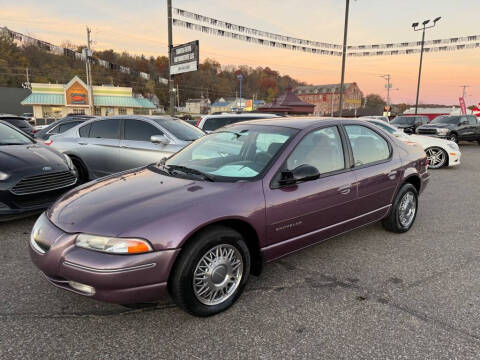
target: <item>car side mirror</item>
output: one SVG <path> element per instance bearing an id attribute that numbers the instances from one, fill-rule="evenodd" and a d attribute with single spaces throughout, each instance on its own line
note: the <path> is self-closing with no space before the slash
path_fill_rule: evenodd
<path id="1" fill-rule="evenodd" d="M 469 123 L 469 122 L 465 120 L 466 121 L 462 121 L 461 120 L 460 125 L 468 125 Z"/>
<path id="2" fill-rule="evenodd" d="M 315 167 L 307 164 L 300 165 L 292 170 L 282 171 L 281 174 L 280 185 L 289 185 L 301 182 L 309 181 L 314 180 L 319 178 L 320 176 L 319 170 Z"/>
<path id="3" fill-rule="evenodd" d="M 153 135 L 152 137 L 151 135 L 150 141 L 155 144 L 161 144 L 166 145 L 170 143 L 170 140 L 165 137 L 166 136 L 160 135 Z"/>

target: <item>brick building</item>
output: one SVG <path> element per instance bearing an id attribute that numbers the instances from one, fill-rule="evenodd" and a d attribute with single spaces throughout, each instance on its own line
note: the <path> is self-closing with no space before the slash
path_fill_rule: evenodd
<path id="1" fill-rule="evenodd" d="M 329 115 L 338 110 L 340 98 L 340 84 L 331 84 L 329 85 L 299 86 L 294 91 L 295 95 L 300 99 L 305 102 L 315 105 L 314 112 L 315 115 Z M 343 110 L 349 110 L 361 108 L 363 94 L 355 81 L 354 83 L 350 83 L 344 84 L 344 95 Z"/>

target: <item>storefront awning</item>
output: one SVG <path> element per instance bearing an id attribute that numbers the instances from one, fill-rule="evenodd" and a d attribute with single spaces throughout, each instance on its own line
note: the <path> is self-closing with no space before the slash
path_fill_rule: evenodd
<path id="1" fill-rule="evenodd" d="M 38 93 L 34 93 L 32 94 L 31 94 L 25 99 L 20 103 L 23 105 L 65 105 L 64 99 L 64 95 L 62 94 L 50 94 Z"/>
<path id="2" fill-rule="evenodd" d="M 155 105 L 149 100 L 145 98 L 140 98 L 117 96 L 94 96 L 94 105 L 101 107 L 113 107 L 136 108 L 143 108 L 154 109 Z M 22 105 L 56 105 L 65 106 L 65 99 L 63 94 L 55 94 L 33 93 L 21 102 Z"/>

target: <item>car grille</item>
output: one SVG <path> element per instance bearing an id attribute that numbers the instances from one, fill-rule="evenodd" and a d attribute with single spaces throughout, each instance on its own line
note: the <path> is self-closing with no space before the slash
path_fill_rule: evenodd
<path id="1" fill-rule="evenodd" d="M 38 175 L 24 178 L 17 183 L 11 190 L 12 194 L 21 195 L 34 194 L 39 193 L 46 192 L 70 186 L 75 184 L 77 180 L 76 176 L 70 172 L 66 171 L 67 172 L 62 172 Z"/>
<path id="2" fill-rule="evenodd" d="M 431 135 L 435 135 L 437 134 L 437 130 L 435 129 L 423 129 L 419 128 L 418 130 L 417 128 L 417 133 L 420 134 Z"/>

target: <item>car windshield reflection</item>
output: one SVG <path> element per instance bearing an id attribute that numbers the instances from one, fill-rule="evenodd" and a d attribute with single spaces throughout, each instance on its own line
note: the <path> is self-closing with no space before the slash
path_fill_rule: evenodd
<path id="1" fill-rule="evenodd" d="M 238 125 L 221 130 L 201 138 L 191 145 L 185 148 L 166 161 L 164 165 L 168 169 L 177 169 L 196 177 L 202 177 L 206 180 L 225 181 L 248 179 L 254 178 L 263 172 L 285 144 L 290 140 L 297 130 L 287 128 L 266 126 L 254 126 Z"/>

